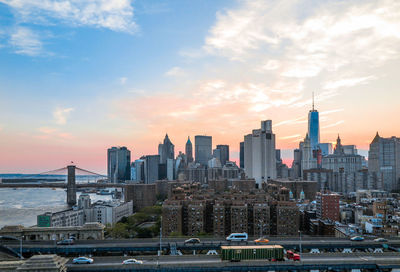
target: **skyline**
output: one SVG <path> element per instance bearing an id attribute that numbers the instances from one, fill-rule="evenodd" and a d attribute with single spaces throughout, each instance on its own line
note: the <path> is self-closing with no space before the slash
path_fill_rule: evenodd
<path id="1" fill-rule="evenodd" d="M 278 149 L 286 150 L 296 148 L 307 132 L 307 115 L 312 106 L 312 92 L 315 92 L 315 108 L 319 111 L 321 142 L 335 142 L 339 133 L 344 144 L 355 144 L 360 150 L 367 150 L 377 131 L 383 137 L 400 136 L 400 127 L 398 102 L 400 98 L 396 83 L 400 61 L 400 3 L 393 1 L 235 1 L 206 1 L 186 3 L 182 1 L 123 1 L 72 1 L 46 2 L 2 0 L 0 4 L 0 100 L 0 172 L 32 173 L 54 169 L 71 161 L 97 172 L 106 173 L 107 148 L 114 146 L 125 146 L 132 151 L 132 160 L 148 154 L 157 154 L 157 147 L 167 132 L 176 150 L 184 152 L 187 136 L 208 135 L 213 137 L 213 148 L 218 144 L 229 144 L 232 159 L 238 161 L 239 143 L 253 129 L 258 127 L 261 120 L 271 119 Z"/>

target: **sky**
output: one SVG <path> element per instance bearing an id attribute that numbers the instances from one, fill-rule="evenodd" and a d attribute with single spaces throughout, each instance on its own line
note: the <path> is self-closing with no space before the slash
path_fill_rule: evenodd
<path id="1" fill-rule="evenodd" d="M 382 137 L 400 136 L 400 93 L 398 81 L 400 74 L 400 1 L 372 0 L 171 0 L 0 0 L 0 173 L 38 173 L 63 167 L 72 161 L 81 168 L 105 174 L 107 147 L 124 145 L 131 150 L 132 159 L 157 152 L 158 145 L 167 133 L 175 146 L 175 153 L 183 150 L 188 136 L 213 135 L 213 145 L 229 143 L 232 160 L 237 160 L 243 136 L 260 127 L 260 120 L 272 119 L 277 148 L 283 149 L 283 159 L 291 160 L 292 151 L 307 133 L 307 115 L 312 103 L 312 92 L 315 92 L 315 107 L 320 112 L 321 142 L 335 142 L 339 133 L 343 144 L 356 144 L 359 150 L 366 150 L 378 130 Z"/>

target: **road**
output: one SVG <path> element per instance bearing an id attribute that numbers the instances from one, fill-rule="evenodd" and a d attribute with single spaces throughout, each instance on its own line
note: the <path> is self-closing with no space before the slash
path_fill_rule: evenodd
<path id="1" fill-rule="evenodd" d="M 170 266 L 176 265 L 177 266 L 194 266 L 198 265 L 203 266 L 213 266 L 230 265 L 231 263 L 227 261 L 221 261 L 220 256 L 213 256 L 199 255 L 193 256 L 188 255 L 184 256 L 163 256 L 159 257 L 155 256 L 149 257 L 150 256 L 132 257 L 143 261 L 142 265 L 135 264 L 127 265 L 123 265 L 122 261 L 131 258 L 129 257 L 116 256 L 112 257 L 94 257 L 94 263 L 89 265 L 83 264 L 72 264 L 72 259 L 67 263 L 67 267 L 71 268 L 78 267 L 82 268 L 97 267 L 137 267 L 139 266 L 144 267 L 165 265 Z M 308 254 L 303 254 L 301 262 L 295 262 L 301 264 L 328 263 L 336 264 L 334 263 L 355 263 L 364 262 L 381 264 L 379 263 L 391 263 L 400 264 L 400 253 L 370 254 L 366 253 L 355 256 L 356 255 L 336 254 L 320 254 L 316 255 Z M 241 264 L 245 265 L 252 264 L 265 264 L 267 261 L 242 261 Z M 279 265 L 280 264 L 295 263 L 287 260 L 283 262 L 266 263 Z"/>
<path id="2" fill-rule="evenodd" d="M 59 245 L 56 247 L 74 247 L 78 248 L 99 247 L 125 247 L 129 246 L 140 247 L 155 247 L 159 246 L 159 239 L 128 239 L 126 240 L 77 240 L 74 245 L 68 246 L 63 246 Z M 328 245 L 332 244 L 345 247 L 345 246 L 360 245 L 376 245 L 374 246 L 385 244 L 392 245 L 397 247 L 400 246 L 400 239 L 389 239 L 388 242 L 375 242 L 372 240 L 367 240 L 360 242 L 353 242 L 348 239 L 340 238 L 318 238 L 311 237 L 302 239 L 302 246 L 316 245 L 314 246 L 323 245 Z M 224 245 L 243 245 L 247 244 L 251 245 L 256 244 L 251 240 L 248 242 L 227 242 L 226 240 L 215 238 L 204 238 L 200 244 L 194 244 L 193 248 L 197 246 Z M 36 248 L 55 247 L 55 242 L 53 241 L 24 241 L 23 246 L 27 248 Z M 283 246 L 290 245 L 299 245 L 299 239 L 291 237 L 289 238 L 281 238 L 271 237 L 269 244 L 278 244 Z M 178 247 L 184 246 L 185 238 L 168 238 L 162 240 L 163 245 L 168 245 L 168 243 L 176 243 Z M 3 241 L 2 243 L 12 247 L 19 243 L 18 241 L 14 241 Z"/>

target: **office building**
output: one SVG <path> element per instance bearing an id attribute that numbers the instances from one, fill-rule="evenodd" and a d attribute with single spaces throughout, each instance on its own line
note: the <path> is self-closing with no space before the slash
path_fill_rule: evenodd
<path id="1" fill-rule="evenodd" d="M 212 137 L 210 136 L 206 136 L 199 135 L 195 136 L 195 159 L 196 163 L 199 163 L 204 166 L 207 166 L 208 162 L 212 157 Z"/>
<path id="2" fill-rule="evenodd" d="M 277 177 L 276 168 L 275 133 L 274 135 L 272 131 L 272 120 L 261 121 L 261 129 L 253 130 L 252 134 L 249 134 L 244 137 L 244 157 L 245 173 L 248 178 L 254 178 L 259 186 L 264 181 L 275 178 Z"/>
<path id="3" fill-rule="evenodd" d="M 328 219 L 334 221 L 339 221 L 340 219 L 340 208 L 339 204 L 340 196 L 337 194 L 331 194 L 317 193 L 316 198 L 316 202 L 317 218 L 322 219 Z"/>
<path id="4" fill-rule="evenodd" d="M 240 142 L 240 167 L 242 169 L 244 169 L 244 142 Z"/>
<path id="5" fill-rule="evenodd" d="M 313 151 L 310 136 L 309 138 L 309 134 L 306 134 L 306 136 L 302 145 L 301 156 L 302 154 L 301 167 L 301 175 L 303 178 L 303 174 L 305 170 L 307 170 L 317 168 L 317 160 L 313 155 Z"/>
<path id="6" fill-rule="evenodd" d="M 221 164 L 221 150 L 219 149 L 213 149 L 213 153 L 212 158 L 218 159 L 218 160 Z"/>
<path id="7" fill-rule="evenodd" d="M 131 201 L 133 202 L 133 210 L 137 212 L 146 207 L 152 206 L 155 205 L 157 200 L 156 195 L 156 184 L 154 183 L 152 184 L 132 184 L 126 185 L 124 192 L 124 200 L 128 202 Z"/>
<path id="8" fill-rule="evenodd" d="M 319 115 L 318 111 L 314 109 L 314 95 L 313 98 L 312 110 L 309 111 L 308 118 L 308 135 L 310 139 L 311 148 L 312 150 L 316 150 L 318 149 L 318 145 L 320 142 L 320 138 L 319 119 Z"/>
<path id="9" fill-rule="evenodd" d="M 368 164 L 369 171 L 375 173 L 381 177 L 383 185 L 383 189 L 388 191 L 399 190 L 400 188 L 400 138 L 396 137 L 386 138 L 380 137 L 378 132 L 370 145 Z"/>
<path id="10" fill-rule="evenodd" d="M 160 156 L 158 155 L 147 155 L 140 158 L 144 161 L 144 183 L 149 184 L 153 183 L 159 179 L 159 174 Z"/>
<path id="11" fill-rule="evenodd" d="M 351 152 L 346 153 L 341 143 L 340 137 L 338 136 L 335 149 L 333 154 L 322 157 L 322 168 L 327 169 L 333 170 L 335 172 L 343 171 L 347 173 L 353 173 L 362 169 L 362 163 L 364 158 L 362 156 L 355 154 Z"/>
<path id="12" fill-rule="evenodd" d="M 318 146 L 321 151 L 322 156 L 324 156 L 332 154 L 332 144 L 330 143 L 319 143 Z"/>
<path id="13" fill-rule="evenodd" d="M 132 161 L 131 170 L 131 180 L 135 181 L 140 182 L 144 181 L 144 160 L 140 159 L 138 159 L 133 162 Z"/>
<path id="14" fill-rule="evenodd" d="M 220 160 L 223 167 L 229 159 L 229 145 L 217 145 L 216 149 L 219 150 L 220 150 Z"/>
<path id="15" fill-rule="evenodd" d="M 188 139 L 185 146 L 185 150 L 187 161 L 187 163 L 193 162 L 193 149 L 192 144 L 190 140 L 190 138 L 188 135 Z"/>
<path id="16" fill-rule="evenodd" d="M 170 140 L 168 136 L 168 134 L 166 134 L 162 144 L 159 144 L 158 151 L 160 158 L 160 164 L 165 164 L 167 163 L 167 159 L 175 159 L 174 150 L 174 146 Z"/>
<path id="17" fill-rule="evenodd" d="M 131 169 L 130 168 L 131 160 L 130 155 L 131 157 L 130 151 L 125 147 L 113 147 L 107 150 L 107 158 L 108 180 L 112 183 L 118 183 L 123 182 L 126 180 L 130 180 Z"/>

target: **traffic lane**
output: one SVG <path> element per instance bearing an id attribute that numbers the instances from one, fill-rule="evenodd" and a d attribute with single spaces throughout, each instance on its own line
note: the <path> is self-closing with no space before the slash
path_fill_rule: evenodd
<path id="1" fill-rule="evenodd" d="M 200 255 L 191 257 L 183 256 L 171 256 L 174 258 L 162 258 L 158 259 L 156 258 L 148 259 L 136 257 L 136 259 L 143 261 L 143 264 L 137 264 L 123 265 L 122 261 L 131 258 L 129 257 L 102 257 L 94 258 L 94 264 L 72 264 L 71 260 L 67 263 L 67 267 L 79 267 L 86 268 L 84 267 L 108 266 L 117 267 L 115 266 L 128 267 L 147 266 L 170 265 L 180 265 L 178 266 L 187 265 L 213 265 L 211 264 L 220 265 L 223 263 L 230 264 L 230 261 L 223 261 L 217 256 L 210 257 L 212 256 L 200 257 Z M 327 256 L 311 257 L 304 257 L 301 262 L 297 262 L 289 260 L 277 262 L 272 262 L 274 264 L 279 265 L 287 263 L 294 263 L 303 264 L 318 263 L 337 264 L 338 262 L 347 263 L 358 263 L 362 262 L 375 263 L 381 262 L 400 263 L 399 256 Z M 266 260 L 253 260 L 249 261 L 242 261 L 243 266 L 250 263 L 257 264 L 261 264 L 266 262 L 271 263 Z"/>
<path id="2" fill-rule="evenodd" d="M 164 255 L 159 257 L 157 256 L 112 256 L 90 257 L 95 261 L 91 264 L 73 264 L 73 258 L 70 258 L 67 264 L 74 266 L 91 266 L 114 265 L 123 265 L 122 262 L 128 259 L 134 259 L 139 260 L 148 265 L 167 264 L 189 264 L 196 263 L 200 264 L 205 263 L 220 263 L 221 261 L 220 256 L 197 255 L 175 256 Z M 139 264 L 132 264 L 133 266 L 137 266 Z M 123 266 L 128 266 L 127 264 Z"/>

